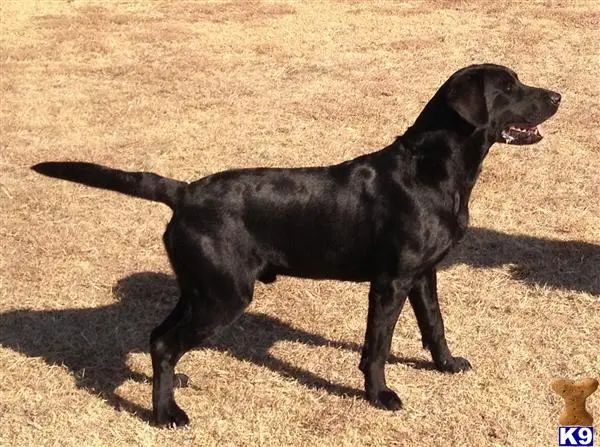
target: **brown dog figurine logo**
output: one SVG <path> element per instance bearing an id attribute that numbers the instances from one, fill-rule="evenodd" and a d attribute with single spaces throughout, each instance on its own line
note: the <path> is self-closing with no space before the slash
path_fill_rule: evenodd
<path id="1" fill-rule="evenodd" d="M 587 398 L 597 390 L 599 384 L 598 380 L 590 378 L 586 378 L 578 381 L 563 379 L 557 379 L 552 382 L 551 386 L 554 391 L 564 399 L 565 403 L 565 408 L 559 419 L 559 424 L 569 426 L 592 426 L 593 422 L 593 417 L 586 409 L 585 403 Z"/>

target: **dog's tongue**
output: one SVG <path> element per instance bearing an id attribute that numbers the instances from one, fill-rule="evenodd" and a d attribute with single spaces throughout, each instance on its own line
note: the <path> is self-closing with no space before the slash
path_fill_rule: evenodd
<path id="1" fill-rule="evenodd" d="M 545 132 L 541 124 L 539 124 L 536 126 L 538 131 L 539 135 L 543 137 L 545 136 Z"/>

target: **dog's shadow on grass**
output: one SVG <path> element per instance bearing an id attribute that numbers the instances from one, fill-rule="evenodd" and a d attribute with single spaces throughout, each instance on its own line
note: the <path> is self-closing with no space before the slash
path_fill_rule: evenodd
<path id="1" fill-rule="evenodd" d="M 550 288 L 583 292 L 600 297 L 600 246 L 580 241 L 564 241 L 541 238 L 524 235 L 511 235 L 483 228 L 469 228 L 463 241 L 452 251 L 442 264 L 441 269 L 460 263 L 480 268 L 508 266 L 511 276 L 515 280 L 531 284 Z"/>
<path id="2" fill-rule="evenodd" d="M 147 421 L 152 419 L 148 408 L 140 406 L 118 396 L 116 389 L 129 379 L 146 382 L 150 379 L 144 374 L 132 371 L 127 364 L 127 356 L 133 352 L 148 352 L 149 333 L 169 312 L 176 302 L 178 293 L 176 282 L 172 276 L 151 272 L 141 272 L 122 279 L 113 287 L 117 302 L 108 306 L 95 308 L 37 311 L 24 309 L 0 314 L 0 345 L 33 357 L 42 357 L 48 364 L 63 365 L 74 374 L 78 386 L 102 397 L 116 408 L 128 411 Z M 477 267 L 510 265 L 514 279 L 555 288 L 566 289 L 600 295 L 600 246 L 576 241 L 555 241 L 523 236 L 508 235 L 485 229 L 470 229 L 464 241 L 451 255 L 441 268 L 457 263 L 464 263 Z M 206 348 L 227 352 L 236 358 L 263 366 L 312 388 L 323 389 L 332 394 L 344 396 L 363 396 L 363 391 L 344 385 L 333 383 L 311 372 L 279 359 L 270 353 L 271 346 L 280 341 L 287 340 L 313 346 L 328 346 L 338 349 L 357 351 L 357 362 L 361 346 L 358 342 L 333 340 L 298 329 L 278 319 L 265 314 L 247 312 L 232 325 L 207 343 Z M 417 369 L 434 369 L 431 362 L 420 359 L 391 356 L 389 362 L 408 364 Z"/>
<path id="3" fill-rule="evenodd" d="M 150 377 L 130 369 L 127 364 L 128 354 L 135 352 L 148 352 L 150 331 L 174 308 L 179 293 L 174 276 L 152 272 L 140 272 L 121 279 L 112 290 L 118 302 L 104 307 L 45 311 L 19 310 L 0 315 L 0 344 L 32 357 L 41 357 L 49 364 L 62 365 L 72 372 L 78 386 L 100 396 L 117 409 L 124 409 L 150 423 L 151 411 L 117 395 L 117 388 L 127 380 L 150 383 Z M 266 367 L 311 388 L 323 389 L 332 394 L 343 396 L 363 396 L 364 392 L 341 384 L 333 383 L 317 375 L 278 358 L 269 352 L 274 343 L 286 340 L 312 346 L 324 346 L 360 352 L 361 345 L 353 342 L 330 340 L 324 337 L 298 329 L 278 319 L 262 313 L 246 312 L 232 324 L 208 340 L 202 348 L 224 351 L 238 359 Z M 391 356 L 389 361 L 405 363 L 419 369 L 433 369 L 433 364 L 422 359 Z"/>

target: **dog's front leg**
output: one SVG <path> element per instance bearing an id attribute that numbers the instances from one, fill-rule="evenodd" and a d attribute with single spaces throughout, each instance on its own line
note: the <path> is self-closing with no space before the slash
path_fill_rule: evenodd
<path id="1" fill-rule="evenodd" d="M 402 406 L 402 402 L 395 392 L 386 386 L 384 367 L 389 354 L 394 328 L 406 299 L 410 284 L 408 281 L 387 278 L 382 280 L 372 281 L 369 294 L 369 305 L 366 334 L 359 368 L 364 373 L 367 399 L 375 406 L 389 410 L 399 410 Z"/>
<path id="2" fill-rule="evenodd" d="M 452 356 L 446 340 L 444 326 L 438 300 L 437 287 L 437 279 L 436 270 L 433 268 L 418 278 L 409 293 L 409 299 L 414 311 L 422 336 L 423 346 L 429 349 L 437 369 L 444 372 L 454 373 L 471 369 L 471 365 L 467 359 Z"/>

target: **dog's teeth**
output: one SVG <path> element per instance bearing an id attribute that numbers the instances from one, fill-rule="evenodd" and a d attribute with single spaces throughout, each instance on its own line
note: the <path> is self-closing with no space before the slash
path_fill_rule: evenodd
<path id="1" fill-rule="evenodd" d="M 514 137 L 510 135 L 509 131 L 513 129 L 511 128 L 512 129 L 502 131 L 501 135 L 504 140 L 506 143 L 510 143 L 515 139 Z"/>

